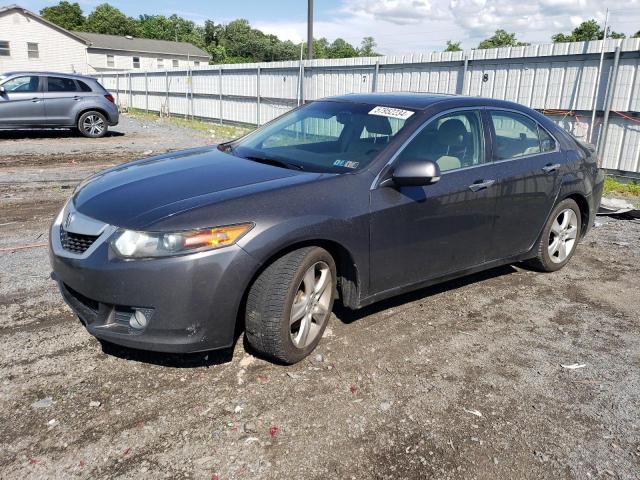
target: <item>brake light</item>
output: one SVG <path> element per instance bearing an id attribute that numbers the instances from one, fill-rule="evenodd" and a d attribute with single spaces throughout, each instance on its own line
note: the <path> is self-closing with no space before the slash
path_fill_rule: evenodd
<path id="1" fill-rule="evenodd" d="M 114 97 L 110 94 L 107 94 L 103 96 L 110 102 L 113 103 L 115 103 L 115 101 Z"/>

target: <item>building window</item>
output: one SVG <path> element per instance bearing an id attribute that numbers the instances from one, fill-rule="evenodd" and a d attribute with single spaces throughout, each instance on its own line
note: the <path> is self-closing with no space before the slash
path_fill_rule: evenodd
<path id="1" fill-rule="evenodd" d="M 10 50 L 9 41 L 4 41 L 0 40 L 0 56 L 10 56 Z"/>
<path id="2" fill-rule="evenodd" d="M 157 60 L 157 68 L 160 69 L 164 68 L 164 64 L 163 59 L 159 58 Z"/>
<path id="3" fill-rule="evenodd" d="M 115 66 L 115 60 L 114 55 L 110 55 L 108 54 L 106 55 L 107 61 L 107 67 L 112 68 L 116 67 Z"/>
<path id="4" fill-rule="evenodd" d="M 199 67 L 200 66 L 200 62 L 196 60 L 195 62 L 194 60 L 194 65 L 195 67 Z"/>
<path id="5" fill-rule="evenodd" d="M 33 43 L 29 42 L 27 43 L 28 57 L 30 59 L 38 59 L 39 57 L 39 50 L 38 43 Z"/>
<path id="6" fill-rule="evenodd" d="M 179 61 L 176 59 L 175 58 L 172 62 L 173 66 L 173 68 L 178 68 L 179 66 Z"/>
<path id="7" fill-rule="evenodd" d="M 140 57 L 134 56 L 133 59 L 133 68 L 140 68 Z"/>

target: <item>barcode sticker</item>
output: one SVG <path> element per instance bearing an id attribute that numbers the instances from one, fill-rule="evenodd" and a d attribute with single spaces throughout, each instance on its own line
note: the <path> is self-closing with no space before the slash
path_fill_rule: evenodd
<path id="1" fill-rule="evenodd" d="M 414 112 L 412 111 L 397 108 L 381 106 L 377 106 L 371 110 L 368 114 L 401 119 L 405 120 L 412 116 Z"/>

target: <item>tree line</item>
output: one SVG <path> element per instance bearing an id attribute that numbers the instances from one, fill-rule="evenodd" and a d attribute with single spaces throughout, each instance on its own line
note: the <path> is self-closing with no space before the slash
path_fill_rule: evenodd
<path id="1" fill-rule="evenodd" d="M 123 12 L 107 3 L 100 4 L 90 13 L 85 16 L 79 4 L 61 0 L 57 5 L 44 8 L 39 12 L 43 18 L 67 30 L 173 41 L 188 42 L 208 52 L 213 63 L 244 63 L 272 61 L 297 60 L 300 56 L 300 44 L 281 40 L 275 35 L 265 33 L 252 27 L 246 19 L 237 19 L 225 24 L 207 20 L 201 25 L 176 15 L 141 15 L 137 18 L 127 16 Z M 331 42 L 324 38 L 313 39 L 313 58 L 345 58 L 361 56 L 377 56 L 374 37 L 364 37 L 360 46 L 355 46 L 340 37 Z M 303 58 L 306 57 L 306 47 L 303 52 Z"/>
<path id="2" fill-rule="evenodd" d="M 598 23 L 594 18 L 583 22 L 570 33 L 557 33 L 551 36 L 551 40 L 555 43 L 600 40 L 604 39 L 604 29 L 600 27 Z M 499 29 L 495 31 L 494 35 L 481 41 L 477 48 L 482 49 L 505 47 L 525 46 L 529 43 L 517 41 L 515 33 L 510 33 L 503 29 Z M 444 51 L 462 51 L 461 42 L 456 42 L 448 40 Z M 607 38 L 619 39 L 626 38 L 626 34 L 609 30 L 607 34 Z M 640 38 L 640 30 L 631 37 L 634 38 Z"/>

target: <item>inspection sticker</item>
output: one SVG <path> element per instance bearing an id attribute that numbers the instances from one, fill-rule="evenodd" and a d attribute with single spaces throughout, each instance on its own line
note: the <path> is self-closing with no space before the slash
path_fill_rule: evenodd
<path id="1" fill-rule="evenodd" d="M 370 111 L 369 110 L 369 114 L 400 119 L 406 120 L 415 113 L 412 111 L 397 108 L 381 106 L 377 106 Z"/>
<path id="2" fill-rule="evenodd" d="M 333 165 L 336 166 L 344 167 L 352 169 L 358 168 L 359 162 L 354 161 L 336 160 L 335 160 Z"/>

